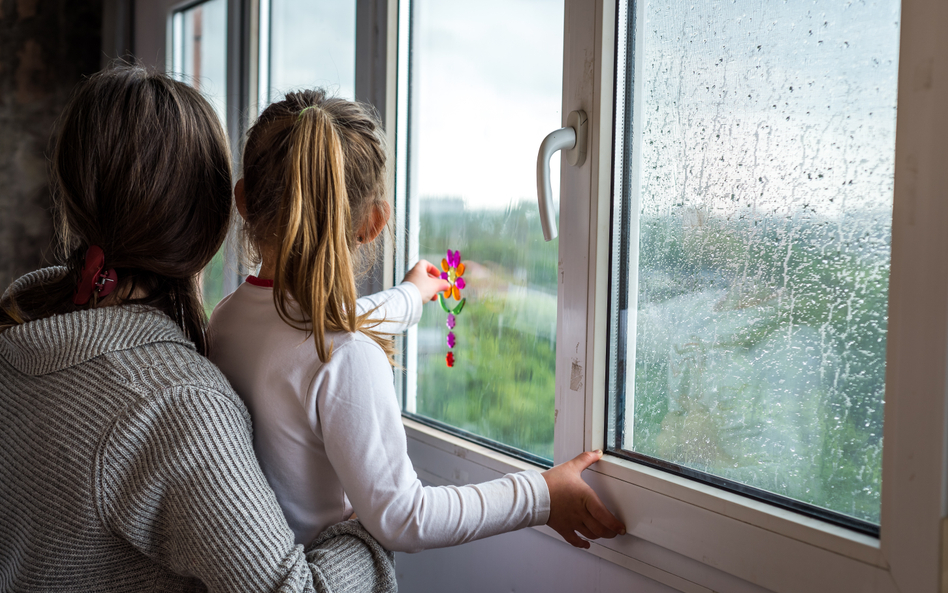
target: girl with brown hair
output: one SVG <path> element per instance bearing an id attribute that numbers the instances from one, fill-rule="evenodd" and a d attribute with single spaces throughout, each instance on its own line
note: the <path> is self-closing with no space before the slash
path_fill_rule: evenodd
<path id="1" fill-rule="evenodd" d="M 362 525 L 388 549 L 405 552 L 453 545 L 533 525 L 548 524 L 574 546 L 589 547 L 587 540 L 624 533 L 624 528 L 579 476 L 583 469 L 600 458 L 602 452 L 588 452 L 547 472 L 524 471 L 485 483 L 460 487 L 423 487 L 412 467 L 393 385 L 390 339 L 380 331 L 378 315 L 356 304 L 354 260 L 381 231 L 390 215 L 385 196 L 385 152 L 377 119 L 361 104 L 326 96 L 322 91 L 302 91 L 268 107 L 250 131 L 244 153 L 244 178 L 236 183 L 235 198 L 249 237 L 261 260 L 261 271 L 219 304 L 210 321 L 211 357 L 246 402 L 253 418 L 255 452 L 299 543 L 308 541 L 314 534 L 356 512 Z M 385 314 L 405 327 L 419 320 L 422 304 L 447 286 L 433 266 L 422 260 L 407 277 L 413 302 L 399 309 L 388 298 Z"/>
<path id="2" fill-rule="evenodd" d="M 252 453 L 250 417 L 224 377 L 205 357 L 207 346 L 197 276 L 224 242 L 231 215 L 231 165 L 227 140 L 212 108 L 196 91 L 165 76 L 134 67 L 119 67 L 97 74 L 80 84 L 63 115 L 51 163 L 66 264 L 25 275 L 9 287 L 0 300 L 0 523 L 0 588 L 11 591 L 68 590 L 95 591 L 393 591 L 396 585 L 390 556 L 355 522 L 335 526 L 302 548 L 294 538 Z"/>

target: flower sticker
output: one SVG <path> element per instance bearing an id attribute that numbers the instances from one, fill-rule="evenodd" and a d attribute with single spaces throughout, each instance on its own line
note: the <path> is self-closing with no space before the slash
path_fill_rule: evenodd
<path id="1" fill-rule="evenodd" d="M 446 343 L 449 351 L 446 355 L 446 363 L 449 368 L 453 367 L 455 362 L 454 349 L 457 342 L 454 330 L 456 323 L 456 318 L 461 312 L 466 302 L 466 298 L 461 298 L 461 291 L 465 289 L 466 283 L 463 277 L 465 267 L 461 260 L 460 252 L 448 249 L 446 258 L 442 259 L 441 264 L 442 272 L 440 277 L 450 283 L 450 287 L 438 296 L 439 303 L 444 311 L 448 313 L 446 325 L 449 331 L 446 338 Z M 453 298 L 458 303 L 453 307 L 448 306 L 448 300 Z"/>
<path id="2" fill-rule="evenodd" d="M 444 299 L 454 298 L 457 302 L 461 300 L 460 291 L 464 289 L 466 285 L 465 280 L 462 278 L 465 268 L 464 264 L 460 261 L 460 252 L 448 250 L 447 257 L 442 259 L 441 266 L 442 269 L 441 278 L 448 281 L 451 285 L 448 289 L 444 291 Z"/>
<path id="3" fill-rule="evenodd" d="M 448 281 L 451 285 L 443 293 L 438 295 L 438 299 L 441 306 L 444 311 L 455 316 L 460 313 L 464 306 L 466 299 L 461 297 L 461 291 L 466 288 L 466 282 L 463 277 L 465 266 L 461 261 L 460 251 L 453 251 L 449 249 L 447 252 L 447 257 L 442 259 L 441 264 L 442 272 L 440 276 L 443 279 Z M 454 307 L 450 307 L 447 301 L 452 298 L 458 302 Z"/>

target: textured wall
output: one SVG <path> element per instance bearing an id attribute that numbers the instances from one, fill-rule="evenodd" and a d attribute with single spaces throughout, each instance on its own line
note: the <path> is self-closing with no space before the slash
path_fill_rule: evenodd
<path id="1" fill-rule="evenodd" d="M 21 274 L 53 261 L 51 203 L 47 171 L 47 157 L 51 133 L 72 89 L 82 76 L 96 71 L 100 68 L 102 12 L 102 0 L 0 0 L 0 290 Z"/>

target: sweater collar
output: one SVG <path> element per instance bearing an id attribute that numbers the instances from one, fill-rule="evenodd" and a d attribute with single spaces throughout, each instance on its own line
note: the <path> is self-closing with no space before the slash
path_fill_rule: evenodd
<path id="1" fill-rule="evenodd" d="M 102 355 L 160 342 L 172 342 L 194 349 L 194 345 L 167 315 L 151 307 L 129 305 L 84 310 L 61 315 L 56 315 L 9 328 L 0 334 L 0 356 L 20 372 L 30 375 L 43 375 L 83 363 Z"/>
<path id="2" fill-rule="evenodd" d="M 251 275 L 246 277 L 246 282 L 251 285 L 260 287 L 269 288 L 273 288 L 275 282 L 271 279 L 261 279 L 253 275 Z"/>

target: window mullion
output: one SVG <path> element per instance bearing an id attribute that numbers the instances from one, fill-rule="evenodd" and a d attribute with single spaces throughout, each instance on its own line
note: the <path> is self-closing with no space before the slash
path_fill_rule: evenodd
<path id="1" fill-rule="evenodd" d="M 249 106 L 255 102 L 250 78 L 256 79 L 256 74 L 250 74 L 257 61 L 251 50 L 257 46 L 256 40 L 258 32 L 254 28 L 257 0 L 228 0 L 227 12 L 226 93 L 226 126 L 230 141 L 235 181 L 241 174 L 241 159 L 244 135 L 250 124 Z M 233 293 L 242 281 L 240 267 L 240 249 L 236 225 L 229 230 L 224 246 L 224 257 L 222 295 Z"/>
<path id="2" fill-rule="evenodd" d="M 394 234 L 394 259 L 392 268 L 393 278 L 404 278 L 413 243 L 417 254 L 417 236 L 412 241 L 410 219 L 411 196 L 410 177 L 410 150 L 412 133 L 410 112 L 411 50 L 411 2 L 407 0 L 391 0 L 396 6 L 396 58 L 393 65 L 389 60 L 389 70 L 395 68 L 394 83 L 396 88 L 394 109 L 395 117 L 393 128 L 395 140 L 393 144 L 394 167 L 393 220 L 391 224 Z M 415 328 L 409 328 L 405 335 L 396 338 L 396 349 L 403 354 L 402 364 L 406 370 L 396 376 L 396 390 L 401 400 L 403 408 L 408 413 L 416 413 L 417 369 L 412 357 L 417 352 Z M 390 78 L 388 85 L 393 84 Z"/>
<path id="3" fill-rule="evenodd" d="M 559 228 L 559 259 L 556 370 L 556 414 L 554 438 L 554 463 L 561 463 L 584 451 L 591 440 L 586 434 L 587 394 L 594 383 L 591 361 L 592 343 L 588 341 L 587 328 L 595 314 L 591 309 L 589 281 L 597 264 L 595 250 L 590 250 L 590 214 L 594 209 L 591 190 L 598 187 L 598 176 L 594 181 L 592 172 L 599 164 L 599 134 L 591 131 L 593 135 L 589 157 L 581 167 L 570 166 L 565 159 L 561 169 Z M 601 32 L 602 1 L 593 0 L 566 0 L 565 5 L 563 76 L 563 126 L 569 113 L 576 110 L 584 110 L 591 118 L 590 130 L 601 129 L 602 108 L 596 102 L 596 72 L 602 70 L 601 62 L 592 57 L 598 55 L 597 32 Z"/>
<path id="4" fill-rule="evenodd" d="M 395 145 L 397 76 L 398 0 L 356 0 L 355 99 L 375 106 L 386 134 L 386 143 L 390 150 L 390 155 L 394 156 L 392 149 Z M 392 286 L 394 282 L 393 237 L 385 233 L 383 254 L 374 264 L 370 273 L 360 280 L 359 289 L 360 294 L 370 294 Z M 389 184 L 387 199 L 390 206 L 394 206 L 394 188 Z"/>
<path id="5" fill-rule="evenodd" d="M 591 262 L 587 267 L 587 298 L 590 305 L 587 310 L 587 347 L 590 357 L 587 364 L 589 371 L 585 392 L 584 446 L 586 450 L 606 449 L 606 403 L 608 352 L 610 249 L 610 216 L 615 122 L 617 118 L 614 109 L 618 31 L 616 27 L 618 3 L 605 1 L 596 4 L 595 34 L 594 45 L 598 62 L 594 72 L 592 121 L 594 125 L 590 127 L 590 156 L 588 247 Z"/>
<path id="6" fill-rule="evenodd" d="M 384 128 L 390 159 L 394 159 L 396 140 L 398 61 L 398 0 L 357 0 L 356 65 L 356 98 L 373 104 L 377 109 Z M 380 290 L 394 285 L 394 237 L 389 234 L 384 234 L 384 253 L 372 273 L 372 290 Z M 394 212 L 394 162 L 391 160 L 387 199 Z"/>
<path id="7" fill-rule="evenodd" d="M 948 123 L 943 110 L 948 101 L 948 38 L 942 32 L 948 24 L 948 11 L 942 2 L 924 1 L 903 2 L 899 61 L 899 78 L 889 314 L 884 430 L 881 548 L 901 591 L 936 591 L 942 585 L 942 519 L 945 515 L 946 443 L 948 328 L 948 204 L 945 197 L 948 180 Z"/>

